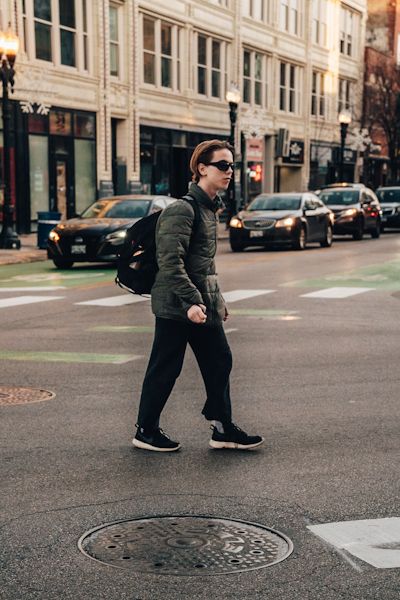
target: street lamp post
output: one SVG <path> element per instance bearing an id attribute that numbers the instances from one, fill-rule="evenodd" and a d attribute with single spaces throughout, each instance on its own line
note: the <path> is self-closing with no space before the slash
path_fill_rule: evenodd
<path id="1" fill-rule="evenodd" d="M 231 84 L 230 88 L 226 94 L 226 100 L 229 104 L 230 130 L 230 137 L 229 141 L 234 149 L 234 161 L 235 159 L 235 130 L 237 118 L 237 110 L 241 98 L 239 89 L 235 84 Z M 235 173 L 233 175 L 228 188 L 228 216 L 227 225 L 236 212 L 236 201 L 235 178 Z"/>
<path id="2" fill-rule="evenodd" d="M 340 146 L 340 153 L 339 176 L 339 181 L 343 183 L 344 173 L 344 155 L 345 143 L 349 124 L 350 124 L 352 119 L 350 111 L 346 110 L 342 110 L 339 114 L 340 132 L 341 145 Z"/>
<path id="3" fill-rule="evenodd" d="M 19 249 L 21 244 L 19 239 L 13 228 L 13 208 L 11 204 L 10 171 L 10 122 L 9 85 L 12 93 L 14 84 L 14 65 L 19 46 L 19 39 L 10 30 L 6 33 L 0 32 L 0 56 L 1 60 L 0 75 L 2 83 L 3 142 L 3 175 L 4 179 L 3 188 L 3 218 L 2 229 L 0 235 L 0 248 L 5 249 Z"/>

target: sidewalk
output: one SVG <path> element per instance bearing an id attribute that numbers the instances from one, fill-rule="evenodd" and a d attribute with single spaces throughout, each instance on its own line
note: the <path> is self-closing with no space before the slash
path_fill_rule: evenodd
<path id="1" fill-rule="evenodd" d="M 37 236 L 36 232 L 31 234 L 23 235 L 19 236 L 21 243 L 21 248 L 18 250 L 6 250 L 0 249 L 0 266 L 3 265 L 13 264 L 34 262 L 47 260 L 47 254 L 46 250 L 39 249 L 37 246 Z M 225 223 L 218 223 L 218 240 L 228 239 L 229 233 L 226 227 Z"/>
<path id="2" fill-rule="evenodd" d="M 47 254 L 46 250 L 37 249 L 37 234 L 33 232 L 32 234 L 20 235 L 19 238 L 21 242 L 21 248 L 18 250 L 8 250 L 0 249 L 0 266 L 3 265 L 43 261 L 47 259 Z"/>

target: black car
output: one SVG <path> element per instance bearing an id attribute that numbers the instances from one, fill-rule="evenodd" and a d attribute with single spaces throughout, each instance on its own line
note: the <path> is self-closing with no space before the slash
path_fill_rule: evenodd
<path id="1" fill-rule="evenodd" d="M 376 194 L 380 202 L 382 213 L 382 217 L 381 224 L 382 222 L 381 232 L 385 228 L 400 228 L 400 187 L 393 186 L 391 187 L 380 187 L 376 190 Z"/>
<path id="2" fill-rule="evenodd" d="M 242 251 L 249 246 L 266 246 L 270 244 L 290 244 L 294 249 L 303 250 L 308 242 L 318 242 L 324 247 L 330 247 L 332 243 L 332 232 L 333 214 L 314 193 L 306 193 L 287 193 L 261 194 L 255 197 L 245 210 L 239 212 L 230 222 L 230 245 L 234 252 Z"/>
<path id="3" fill-rule="evenodd" d="M 176 199 L 167 196 L 128 195 L 101 199 L 93 203 L 80 216 L 61 222 L 50 232 L 47 248 L 48 258 L 52 260 L 57 268 L 71 268 L 74 262 L 115 262 L 119 247 L 123 244 L 127 229 L 134 223 L 143 217 L 163 209 Z"/>
<path id="4" fill-rule="evenodd" d="M 381 217 L 382 211 L 377 197 L 372 190 L 362 185 L 356 187 L 350 184 L 349 186 L 343 185 L 332 188 L 326 188 L 321 190 L 318 197 L 333 211 L 335 216 L 334 225 L 334 233 L 344 235 L 352 235 L 354 240 L 361 240 L 366 232 L 370 234 L 372 238 L 379 238 L 381 230 Z"/>

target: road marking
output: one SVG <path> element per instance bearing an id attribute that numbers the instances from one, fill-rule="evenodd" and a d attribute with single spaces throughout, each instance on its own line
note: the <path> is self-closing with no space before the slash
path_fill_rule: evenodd
<path id="1" fill-rule="evenodd" d="M 332 287 L 309 293 L 301 295 L 301 297 L 310 298 L 340 299 L 349 297 L 370 291 L 374 291 L 374 288 L 352 287 Z"/>
<path id="2" fill-rule="evenodd" d="M 32 351 L 28 352 L 8 351 L 0 351 L 0 360 L 24 361 L 33 362 L 54 362 L 77 363 L 123 364 L 143 358 L 143 355 L 109 354 L 81 353 L 71 352 L 38 352 Z"/>
<path id="3" fill-rule="evenodd" d="M 226 302 L 234 302 L 262 295 L 269 294 L 275 292 L 275 290 L 269 290 L 265 289 L 261 290 L 240 289 L 227 292 L 223 293 L 223 296 Z"/>
<path id="4" fill-rule="evenodd" d="M 298 311 L 289 310 L 269 309 L 233 309 L 228 312 L 232 315 L 243 316 L 261 318 L 261 319 L 289 321 L 298 320 L 302 318 L 296 314 Z"/>
<path id="5" fill-rule="evenodd" d="M 29 291 L 36 292 L 50 291 L 59 290 L 64 290 L 67 288 L 64 286 L 51 286 L 41 287 L 37 286 L 35 287 L 0 287 L 0 292 L 25 292 Z"/>
<path id="6" fill-rule="evenodd" d="M 113 307 L 126 305 L 140 302 L 145 301 L 150 299 L 140 296 L 124 294 L 124 295 L 113 296 L 105 298 L 95 299 L 87 301 L 80 302 L 74 303 L 77 305 L 96 306 L 100 306 Z"/>
<path id="7" fill-rule="evenodd" d="M 226 329 L 225 330 L 225 334 L 226 334 L 238 331 L 238 329 L 236 328 L 228 328 Z"/>
<path id="8" fill-rule="evenodd" d="M 23 296 L 21 297 L 15 297 L 3 299 L 0 300 L 0 308 L 10 307 L 23 305 L 30 304 L 47 301 L 63 299 L 65 297 L 53 297 L 31 296 Z"/>
<path id="9" fill-rule="evenodd" d="M 400 517 L 340 522 L 306 526 L 310 531 L 339 550 L 343 550 L 377 568 L 400 568 Z"/>
<path id="10" fill-rule="evenodd" d="M 154 326 L 110 326 L 104 325 L 106 326 L 97 326 L 89 328 L 87 331 L 101 332 L 120 333 L 154 333 Z"/>

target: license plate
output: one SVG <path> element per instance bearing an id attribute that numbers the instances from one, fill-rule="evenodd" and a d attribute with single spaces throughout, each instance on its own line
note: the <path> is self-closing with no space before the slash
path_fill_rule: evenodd
<path id="1" fill-rule="evenodd" d="M 388 220 L 386 216 L 384 216 L 381 218 L 381 222 L 387 222 L 387 220 Z"/>
<path id="2" fill-rule="evenodd" d="M 83 245 L 72 245 L 71 248 L 71 253 L 74 254 L 85 254 L 86 250 L 86 249 L 85 245 L 81 244 Z"/>
<path id="3" fill-rule="evenodd" d="M 263 237 L 264 233 L 263 231 L 253 230 L 251 231 L 250 232 L 250 237 L 253 238 Z"/>

